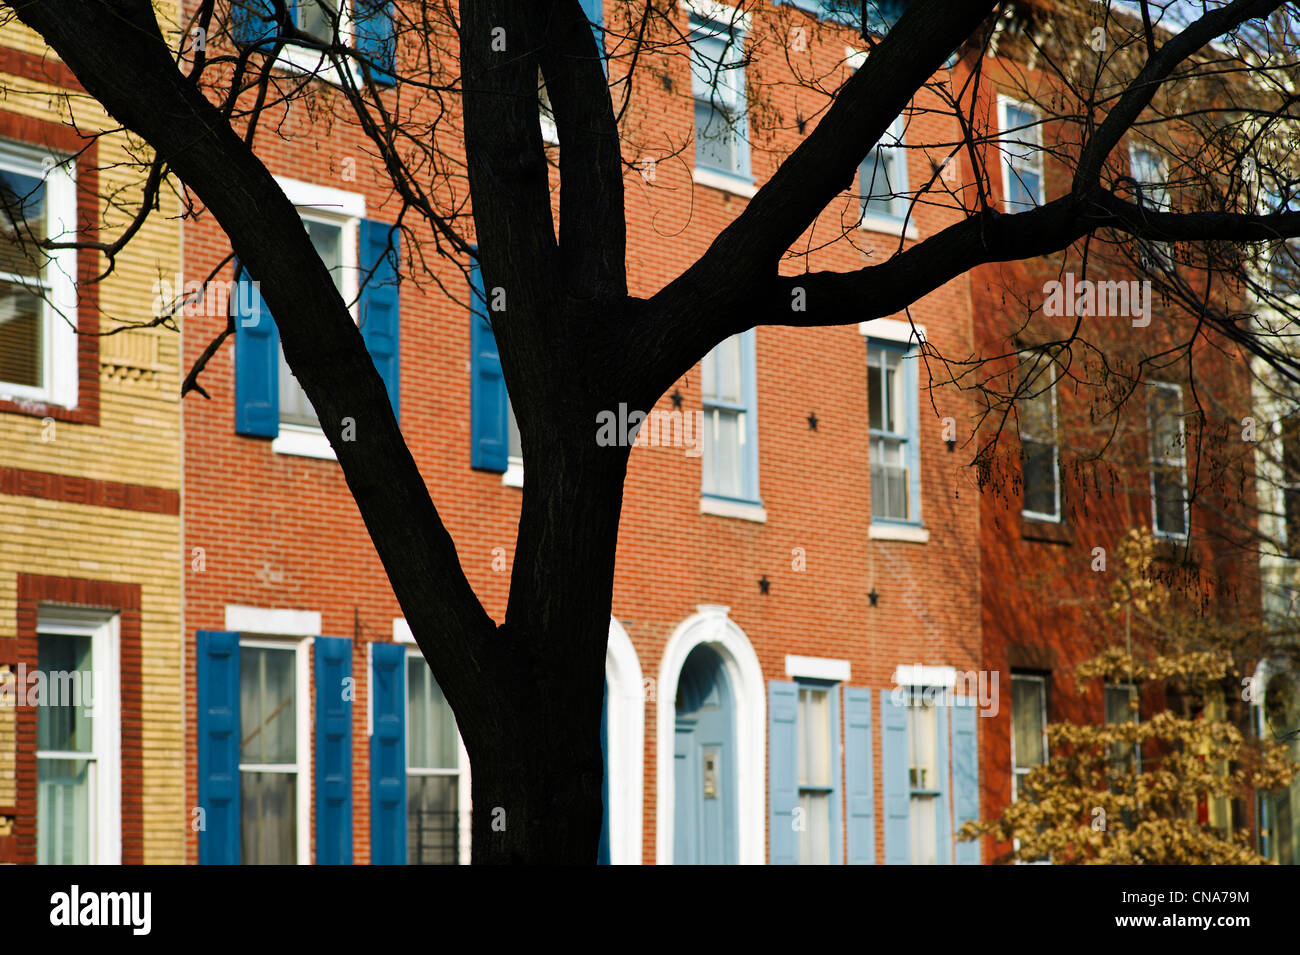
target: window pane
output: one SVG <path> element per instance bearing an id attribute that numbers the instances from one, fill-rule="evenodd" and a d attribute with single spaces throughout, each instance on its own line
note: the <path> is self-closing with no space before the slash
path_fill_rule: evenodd
<path id="1" fill-rule="evenodd" d="M 39 864 L 89 864 L 90 777 L 92 761 L 88 759 L 38 759 L 37 860 Z"/>
<path id="2" fill-rule="evenodd" d="M 43 302 L 39 295 L 21 285 L 0 281 L 0 381 L 32 387 L 43 387 L 44 367 Z"/>
<path id="3" fill-rule="evenodd" d="M 296 691 L 295 686 L 296 652 L 292 649 L 241 647 L 241 708 L 240 712 L 241 730 L 240 762 L 252 764 L 292 764 L 296 762 Z"/>
<path id="4" fill-rule="evenodd" d="M 507 397 L 508 439 L 508 457 L 522 459 L 522 443 L 517 421 L 511 404 Z"/>
<path id="5" fill-rule="evenodd" d="M 411 656 L 407 661 L 408 692 L 407 697 L 408 767 L 425 769 L 455 769 L 458 765 L 458 737 L 453 713 L 425 660 L 421 657 Z"/>
<path id="6" fill-rule="evenodd" d="M 876 146 L 860 168 L 860 187 L 862 191 L 864 212 L 887 217 L 899 216 L 896 200 L 896 195 L 900 190 L 901 183 L 895 183 L 896 176 L 895 169 L 898 158 L 894 150 L 888 147 Z"/>
<path id="7" fill-rule="evenodd" d="M 1152 455 L 1155 460 L 1183 460 L 1185 445 L 1182 428 L 1181 389 L 1161 386 L 1151 389 L 1148 406 L 1151 424 Z"/>
<path id="8" fill-rule="evenodd" d="M 934 706 L 917 704 L 908 708 L 908 732 L 910 759 L 909 778 L 911 789 L 928 790 L 936 788 L 938 783 L 936 751 L 937 725 Z"/>
<path id="9" fill-rule="evenodd" d="M 882 381 L 883 372 L 880 363 L 874 356 L 870 356 L 868 364 L 868 392 L 869 414 L 869 428 L 873 430 L 883 430 L 884 414 L 884 395 Z"/>
<path id="10" fill-rule="evenodd" d="M 0 271 L 28 277 L 37 277 L 43 274 L 46 255 L 35 243 L 47 238 L 46 204 L 46 185 L 41 179 L 0 167 Z"/>
<path id="11" fill-rule="evenodd" d="M 1026 769 L 1046 763 L 1043 734 L 1045 729 L 1045 682 L 1039 679 L 1012 676 L 1012 709 L 1014 760 L 1016 769 Z"/>
<path id="12" fill-rule="evenodd" d="M 297 773 L 241 771 L 241 847 L 243 864 L 270 864 L 291 865 L 297 863 L 297 840 L 296 807 Z"/>
<path id="13" fill-rule="evenodd" d="M 1058 516 L 1057 489 L 1057 458 L 1055 445 L 1024 439 L 1022 443 L 1022 463 L 1024 487 L 1023 509 L 1034 514 Z"/>
<path id="14" fill-rule="evenodd" d="M 735 497 L 743 497 L 744 490 L 741 473 L 742 452 L 740 445 L 740 418 L 738 413 L 713 409 L 704 416 L 706 430 L 704 472 L 706 493 Z"/>
<path id="15" fill-rule="evenodd" d="M 729 173 L 738 173 L 737 150 L 737 131 L 732 127 L 725 110 L 705 100 L 697 100 L 695 106 L 696 165 Z"/>
<path id="16" fill-rule="evenodd" d="M 336 224 L 326 223 L 305 219 L 304 225 L 315 250 L 330 273 L 338 290 L 342 293 L 342 227 Z"/>
<path id="17" fill-rule="evenodd" d="M 905 465 L 905 450 L 902 442 L 891 438 L 877 438 L 872 440 L 871 453 L 872 517 L 893 520 L 909 520 L 910 469 Z"/>
<path id="18" fill-rule="evenodd" d="M 895 434 L 902 433 L 902 377 L 899 357 L 892 353 L 884 353 L 884 370 L 885 378 L 884 385 L 885 405 L 884 410 L 885 430 Z"/>
<path id="19" fill-rule="evenodd" d="M 333 38 L 333 23 L 331 17 L 337 17 L 339 6 L 336 0 L 300 0 L 298 8 L 297 25 L 300 30 L 317 38 L 328 41 Z"/>
<path id="20" fill-rule="evenodd" d="M 805 825 L 803 831 L 799 832 L 798 860 L 800 865 L 830 865 L 830 801 L 829 794 L 824 792 L 801 792 L 799 798 Z"/>
<path id="21" fill-rule="evenodd" d="M 798 701 L 799 775 L 799 785 L 830 786 L 832 782 L 830 748 L 831 732 L 829 699 L 827 691 L 800 688 Z"/>
<path id="22" fill-rule="evenodd" d="M 287 364 L 281 345 L 279 353 L 279 385 L 280 419 L 281 423 L 309 426 L 319 426 L 319 419 L 313 406 Z"/>
<path id="23" fill-rule="evenodd" d="M 458 776 L 453 775 L 440 775 L 430 776 L 408 775 L 408 865 L 455 865 L 459 860 Z"/>
<path id="24" fill-rule="evenodd" d="M 741 337 L 735 334 L 720 343 L 709 353 L 704 362 L 702 379 L 703 393 L 706 400 L 710 399 L 729 404 L 739 404 L 743 401 Z"/>
<path id="25" fill-rule="evenodd" d="M 932 865 L 937 863 L 937 832 L 936 799 L 933 795 L 912 795 L 910 802 L 910 837 L 911 865 Z"/>
<path id="26" fill-rule="evenodd" d="M 87 636 L 56 634 L 38 634 L 38 668 L 45 676 L 46 683 L 38 713 L 38 728 L 37 748 L 42 751 L 91 753 L 93 747 L 93 722 L 88 715 L 88 707 L 94 703 L 93 695 L 96 688 L 92 682 L 91 639 Z"/>
<path id="27" fill-rule="evenodd" d="M 1186 505 L 1183 467 L 1176 466 L 1159 466 L 1154 469 L 1155 516 L 1156 528 L 1161 533 L 1175 535 L 1185 535 L 1187 531 L 1187 510 Z"/>

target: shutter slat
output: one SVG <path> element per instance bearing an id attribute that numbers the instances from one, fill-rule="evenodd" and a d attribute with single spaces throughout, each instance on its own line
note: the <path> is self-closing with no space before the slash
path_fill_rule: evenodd
<path id="1" fill-rule="evenodd" d="M 400 233 L 390 224 L 363 219 L 360 230 L 361 268 L 367 283 L 360 296 L 360 319 L 362 336 L 374 364 L 384 381 L 395 416 L 400 420 L 400 292 L 398 278 L 400 263 Z"/>
<path id="2" fill-rule="evenodd" d="M 487 316 L 487 307 L 482 274 L 476 258 L 471 264 L 471 433 L 472 437 L 471 466 L 476 469 L 505 472 L 508 465 L 508 397 L 499 355 L 493 332 Z"/>
<path id="3" fill-rule="evenodd" d="M 316 794 L 316 863 L 328 865 L 349 865 L 352 861 L 352 805 L 351 692 L 345 700 L 345 680 L 351 676 L 351 639 L 318 637 L 312 642 L 315 661 L 315 784 Z"/>
<path id="4" fill-rule="evenodd" d="M 979 807 L 977 729 L 977 713 L 973 700 L 968 700 L 955 707 L 952 714 L 953 760 L 953 799 L 955 819 L 954 831 L 958 830 L 967 822 L 975 821 L 978 817 Z M 960 865 L 978 865 L 980 861 L 980 841 L 959 842 L 955 847 L 956 863 Z"/>
<path id="5" fill-rule="evenodd" d="M 848 811 L 848 862 L 852 865 L 875 864 L 874 787 L 871 705 L 871 691 L 867 689 L 844 687 L 845 727 L 846 802 Z"/>
<path id="6" fill-rule="evenodd" d="M 231 305 L 235 318 L 235 381 L 236 433 L 244 435 L 275 438 L 279 429 L 279 344 L 278 333 L 269 309 L 246 271 L 238 268 L 240 276 Z"/>
<path id="7" fill-rule="evenodd" d="M 884 808 L 885 863 L 892 865 L 910 865 L 910 788 L 908 774 L 907 706 L 894 703 L 891 692 L 881 692 L 882 725 L 882 777 Z"/>
<path id="8" fill-rule="evenodd" d="M 240 653 L 238 633 L 199 631 L 197 635 L 198 755 L 199 806 L 203 812 L 203 826 L 199 832 L 199 863 L 237 865 L 241 862 L 239 749 L 240 743 Z"/>
<path id="9" fill-rule="evenodd" d="M 405 648 L 400 644 L 371 644 L 371 700 L 373 716 L 371 743 L 371 864 L 403 865 L 407 860 L 407 805 L 405 718 Z"/>
<path id="10" fill-rule="evenodd" d="M 796 833 L 793 828 L 794 811 L 798 805 L 797 726 L 798 684 L 770 681 L 769 689 L 770 864 L 786 865 L 798 864 L 798 845 Z"/>

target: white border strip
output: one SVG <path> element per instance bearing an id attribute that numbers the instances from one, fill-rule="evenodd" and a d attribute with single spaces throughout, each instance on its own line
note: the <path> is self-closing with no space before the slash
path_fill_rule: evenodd
<path id="1" fill-rule="evenodd" d="M 850 661 L 839 659 L 785 655 L 785 672 L 788 677 L 827 680 L 845 682 L 850 680 L 851 670 Z"/>
<path id="2" fill-rule="evenodd" d="M 291 610 L 277 610 L 228 604 L 225 609 L 225 629 L 231 632 L 267 635 L 279 635 L 299 637 L 321 635 L 322 615 L 318 612 Z"/>

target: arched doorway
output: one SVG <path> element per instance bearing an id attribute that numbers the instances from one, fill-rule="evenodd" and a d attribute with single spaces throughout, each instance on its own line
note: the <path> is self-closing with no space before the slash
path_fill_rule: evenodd
<path id="1" fill-rule="evenodd" d="M 705 644 L 693 648 L 680 674 L 675 702 L 676 718 L 674 741 L 674 864 L 734 864 L 738 862 L 734 697 L 721 656 Z"/>

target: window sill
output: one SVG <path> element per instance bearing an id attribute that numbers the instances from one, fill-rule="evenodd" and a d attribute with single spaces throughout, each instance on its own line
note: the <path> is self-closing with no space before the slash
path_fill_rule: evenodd
<path id="1" fill-rule="evenodd" d="M 716 516 L 750 521 L 758 523 L 766 523 L 766 512 L 762 505 L 713 497 L 705 495 L 700 498 L 700 513 Z"/>
<path id="2" fill-rule="evenodd" d="M 1060 518 L 1054 520 L 1050 518 L 1022 511 L 1022 537 L 1027 540 L 1063 544 L 1073 544 L 1073 534 L 1071 528 Z"/>
<path id="3" fill-rule="evenodd" d="M 887 540 L 917 543 L 928 543 L 930 539 L 930 533 L 927 528 L 917 525 L 872 522 L 869 526 L 869 538 L 875 540 Z"/>
<path id="4" fill-rule="evenodd" d="M 695 183 L 745 198 L 752 198 L 757 192 L 757 186 L 747 180 L 728 174 L 695 167 L 691 176 Z"/>
<path id="5" fill-rule="evenodd" d="M 858 225 L 859 230 L 902 238 L 908 240 L 917 240 L 919 236 L 914 219 L 901 220 L 870 214 L 864 214 Z"/>
<path id="6" fill-rule="evenodd" d="M 274 453 L 291 456 L 306 457 L 323 460 L 338 460 L 323 431 L 318 427 L 281 424 L 278 436 L 272 440 L 271 447 Z"/>
<path id="7" fill-rule="evenodd" d="M 509 487 L 522 488 L 524 481 L 524 472 L 522 460 L 521 458 L 510 457 L 508 460 L 507 470 L 502 473 L 502 484 Z"/>

